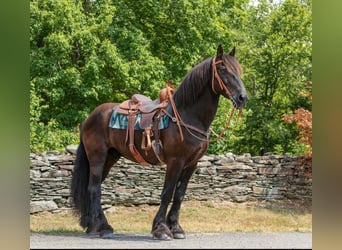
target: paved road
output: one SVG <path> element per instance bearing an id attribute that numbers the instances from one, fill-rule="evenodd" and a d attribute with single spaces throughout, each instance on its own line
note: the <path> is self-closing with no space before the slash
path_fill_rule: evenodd
<path id="1" fill-rule="evenodd" d="M 150 234 L 125 234 L 116 234 L 113 239 L 101 239 L 97 237 L 90 237 L 86 235 L 74 235 L 68 234 L 62 235 L 40 234 L 30 234 L 30 249 L 42 248 L 47 249 L 70 249 L 74 248 L 89 249 L 99 249 L 103 248 L 110 249 L 172 249 L 188 248 L 197 249 L 221 249 L 225 248 L 236 249 L 251 248 L 255 249 L 259 248 L 264 249 L 312 249 L 312 233 L 188 233 L 186 239 L 181 240 L 163 241 L 153 240 Z"/>

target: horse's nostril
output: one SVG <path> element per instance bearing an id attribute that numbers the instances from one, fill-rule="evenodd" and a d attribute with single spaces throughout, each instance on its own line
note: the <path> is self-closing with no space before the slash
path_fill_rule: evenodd
<path id="1" fill-rule="evenodd" d="M 238 101 L 244 102 L 242 101 L 247 101 L 248 98 L 246 94 L 240 94 L 238 99 L 240 100 Z"/>

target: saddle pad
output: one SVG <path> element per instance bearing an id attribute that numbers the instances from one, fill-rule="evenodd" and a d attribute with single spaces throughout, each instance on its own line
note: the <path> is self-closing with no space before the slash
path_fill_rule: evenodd
<path id="1" fill-rule="evenodd" d="M 128 115 L 117 113 L 116 109 L 114 109 L 111 116 L 109 124 L 109 127 L 117 129 L 127 129 L 128 125 Z M 169 124 L 169 117 L 166 115 L 162 115 L 160 121 L 159 126 L 159 130 L 167 128 Z M 139 113 L 135 116 L 135 123 L 134 129 L 137 130 L 143 130 L 139 125 L 142 115 L 143 114 Z M 153 122 L 152 124 L 152 129 L 153 127 Z"/>

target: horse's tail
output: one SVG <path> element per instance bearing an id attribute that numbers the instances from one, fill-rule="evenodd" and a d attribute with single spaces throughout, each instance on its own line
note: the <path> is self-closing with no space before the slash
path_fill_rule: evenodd
<path id="1" fill-rule="evenodd" d="M 90 203 L 90 198 L 88 193 L 89 173 L 89 161 L 87 157 L 83 142 L 81 140 L 77 150 L 76 158 L 74 168 L 72 175 L 71 186 L 71 192 L 73 207 L 80 215 L 80 225 L 86 229 L 88 222 L 88 217 L 87 215 L 89 211 L 88 210 Z"/>

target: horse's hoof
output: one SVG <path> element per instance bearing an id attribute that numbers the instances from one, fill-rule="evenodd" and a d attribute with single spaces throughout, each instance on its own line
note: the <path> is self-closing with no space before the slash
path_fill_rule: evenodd
<path id="1" fill-rule="evenodd" d="M 113 239 L 114 238 L 114 234 L 112 233 L 105 233 L 99 236 L 103 239 Z"/>
<path id="2" fill-rule="evenodd" d="M 154 234 L 153 239 L 158 240 L 170 240 L 174 239 L 165 233 L 162 234 L 158 235 L 159 236 L 155 235 Z"/>
<path id="3" fill-rule="evenodd" d="M 186 238 L 184 233 L 174 233 L 173 236 L 174 239 L 185 239 Z"/>
<path id="4" fill-rule="evenodd" d="M 178 224 L 176 224 L 172 226 L 169 226 L 169 228 L 172 234 L 174 239 L 185 239 L 186 237 L 185 238 L 185 233 L 181 226 Z"/>

